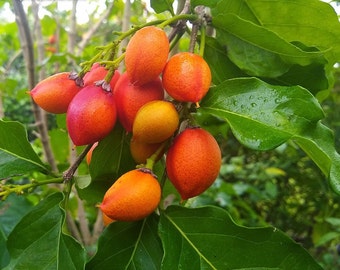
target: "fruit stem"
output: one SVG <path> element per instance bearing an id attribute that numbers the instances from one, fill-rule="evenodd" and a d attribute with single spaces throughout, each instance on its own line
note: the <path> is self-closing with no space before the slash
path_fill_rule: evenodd
<path id="1" fill-rule="evenodd" d="M 182 20 L 186 20 L 193 21 L 197 20 L 198 16 L 193 14 L 189 14 L 183 13 L 185 14 L 179 14 L 172 17 L 164 21 L 160 24 L 159 23 L 158 27 L 163 28 L 166 26 L 170 25 L 178 21 Z"/>
<path id="2" fill-rule="evenodd" d="M 0 186 L 0 198 L 3 200 L 5 200 L 9 194 L 10 195 L 11 193 L 15 193 L 20 195 L 24 193 L 24 191 L 29 189 L 44 185 L 50 184 L 54 184 L 63 183 L 64 179 L 61 177 L 57 177 L 59 178 L 47 179 L 49 180 L 38 181 L 34 180 L 30 183 L 22 185 L 6 185 Z"/>
<path id="3" fill-rule="evenodd" d="M 164 141 L 159 147 L 146 161 L 146 165 L 142 167 L 152 170 L 153 170 L 153 167 L 156 162 L 156 161 L 159 156 L 164 150 L 167 146 L 168 145 L 168 141 Z"/>
<path id="4" fill-rule="evenodd" d="M 202 58 L 204 55 L 205 46 L 206 38 L 206 30 L 205 26 L 202 26 L 200 30 L 201 30 L 200 46 L 198 47 L 200 48 L 199 50 L 199 54 Z"/>
<path id="5" fill-rule="evenodd" d="M 63 178 L 65 183 L 69 182 L 72 179 L 75 172 L 86 155 L 91 148 L 93 144 L 90 144 L 86 146 L 86 147 L 77 158 L 73 164 L 63 173 Z"/>

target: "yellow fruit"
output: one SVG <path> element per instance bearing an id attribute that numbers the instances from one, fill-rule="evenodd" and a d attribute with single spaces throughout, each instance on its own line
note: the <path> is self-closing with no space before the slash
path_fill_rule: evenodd
<path id="1" fill-rule="evenodd" d="M 137 164 L 146 164 L 146 160 L 149 158 L 161 147 L 162 143 L 150 144 L 138 141 L 133 137 L 132 136 L 130 143 L 130 151 L 132 156 L 134 160 Z M 155 161 L 159 160 L 165 152 L 161 152 L 163 153 L 160 153 Z"/>
<path id="2" fill-rule="evenodd" d="M 159 143 L 164 141 L 171 137 L 177 129 L 179 125 L 179 116 L 177 111 L 174 105 L 167 101 L 151 101 L 142 106 L 137 113 L 134 121 L 133 126 L 132 132 L 135 139 L 141 142 L 148 143 Z"/>
<path id="3" fill-rule="evenodd" d="M 109 188 L 105 194 L 100 207 L 103 213 L 113 220 L 122 221 L 134 221 L 142 219 L 151 214 L 157 207 L 161 198 L 161 188 L 156 178 L 150 170 L 144 169 L 135 169 L 124 174 Z"/>

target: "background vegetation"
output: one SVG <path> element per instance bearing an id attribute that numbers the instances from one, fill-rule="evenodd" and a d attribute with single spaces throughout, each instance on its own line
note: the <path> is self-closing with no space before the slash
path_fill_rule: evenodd
<path id="1" fill-rule="evenodd" d="M 213 186 L 202 195 L 189 201 L 190 208 L 205 205 L 215 205 L 228 211 L 237 224 L 252 227 L 271 225 L 281 230 L 303 246 L 326 269 L 338 269 L 340 265 L 340 197 L 333 192 L 321 171 L 307 155 L 293 142 L 287 142 L 273 150 L 263 152 L 251 150 L 241 145 L 226 125 L 217 119 L 203 115 L 198 118 L 203 125 L 212 130 L 221 143 L 224 158 L 219 178 Z M 142 1 L 136 0 L 129 5 L 129 1 L 100 1 L 80 1 L 72 7 L 72 1 L 67 1 L 68 8 L 64 9 L 64 1 L 31 1 L 23 1 L 33 38 L 35 51 L 36 71 L 35 82 L 56 72 L 73 69 L 80 71 L 78 64 L 90 58 L 96 51 L 96 47 L 112 41 L 112 33 L 135 24 L 140 24 L 154 18 L 164 18 L 167 14 L 162 13 L 156 14 L 151 7 Z M 65 116 L 41 115 L 46 121 L 52 159 L 45 158 L 46 145 L 42 142 L 30 98 L 26 91 L 30 89 L 26 71 L 25 57 L 20 45 L 18 24 L 14 20 L 14 9 L 11 1 L 0 1 L 0 42 L 1 46 L 0 59 L 0 119 L 23 122 L 28 134 L 28 138 L 36 152 L 56 172 L 66 170 L 75 158 L 65 128 Z M 0 203 L 0 268 L 7 266 L 9 258 L 4 242 L 21 218 L 43 199 L 60 188 L 54 185 L 40 187 L 21 196 L 13 194 Z M 87 202 L 80 199 L 75 189 L 69 201 L 70 209 L 66 218 L 68 230 L 87 250 L 89 256 L 95 253 L 97 240 L 103 230 L 100 214 Z M 334 76 L 334 86 L 330 93 L 321 103 L 326 115 L 323 123 L 334 131 L 336 149 L 340 150 L 340 71 L 337 64 L 331 72 Z M 36 171 L 28 175 L 8 178 L 0 181 L 7 184 L 29 183 L 31 179 L 43 180 L 46 176 Z M 185 50 L 189 42 L 189 36 L 184 36 L 176 50 Z M 89 174 L 89 167 L 83 162 L 78 169 L 79 176 Z M 85 22 L 76 21 L 85 16 Z M 51 42 L 51 36 L 55 37 L 55 42 Z M 179 6 L 183 5 L 183 1 L 178 1 Z M 82 5 L 91 6 L 85 9 Z"/>

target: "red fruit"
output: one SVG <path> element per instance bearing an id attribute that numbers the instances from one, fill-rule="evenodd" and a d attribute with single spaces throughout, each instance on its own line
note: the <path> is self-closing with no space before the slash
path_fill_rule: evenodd
<path id="1" fill-rule="evenodd" d="M 91 85 L 98 81 L 104 80 L 106 75 L 107 75 L 108 71 L 105 67 L 99 65 L 101 64 L 98 63 L 94 63 L 89 72 L 86 73 L 83 78 L 84 84 L 84 86 Z M 110 86 L 112 90 L 113 90 L 120 76 L 120 74 L 118 70 L 116 70 L 110 82 Z"/>
<path id="2" fill-rule="evenodd" d="M 75 95 L 79 92 L 81 88 L 76 85 L 75 81 L 69 78 L 70 72 L 62 72 L 51 76 L 39 82 L 29 93 L 34 101 L 43 109 L 48 112 L 58 114 L 64 113 L 66 112 L 71 101 Z"/>
<path id="3" fill-rule="evenodd" d="M 118 118 L 120 122 L 123 126 L 127 132 L 131 132 L 132 128 L 133 122 L 138 111 L 143 105 L 151 101 L 156 100 L 163 100 L 164 96 L 164 92 L 162 86 L 161 80 L 158 78 L 148 83 L 141 86 L 138 86 L 131 83 L 127 75 L 127 73 L 123 73 L 120 77 L 115 87 L 114 92 L 117 108 Z"/>
<path id="4" fill-rule="evenodd" d="M 132 83 L 138 85 L 142 85 L 155 79 L 160 75 L 166 63 L 170 48 L 168 39 L 164 31 L 154 26 L 148 26 L 139 30 L 133 35 L 128 44 L 126 49 L 125 60 L 126 71 Z"/>
<path id="5" fill-rule="evenodd" d="M 51 35 L 50 37 L 49 35 L 48 42 L 50 44 L 55 44 L 57 40 L 55 35 Z"/>
<path id="6" fill-rule="evenodd" d="M 200 128 L 188 128 L 178 135 L 174 140 L 168 151 L 166 159 L 166 168 L 168 177 L 180 194 L 183 199 L 187 199 L 198 195 L 205 191 L 215 180 L 218 176 L 221 164 L 221 151 L 214 137 L 208 132 Z"/>
<path id="7" fill-rule="evenodd" d="M 104 91 L 100 86 L 91 85 L 83 88 L 73 99 L 69 106 L 66 117 L 67 125 L 70 137 L 76 146 L 94 143 L 106 137 L 113 128 L 116 122 L 116 107 L 112 92 Z"/>

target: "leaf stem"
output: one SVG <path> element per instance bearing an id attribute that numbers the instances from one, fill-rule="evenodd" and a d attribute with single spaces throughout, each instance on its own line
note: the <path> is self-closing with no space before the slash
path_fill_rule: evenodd
<path id="1" fill-rule="evenodd" d="M 37 181 L 35 180 L 30 183 L 22 185 L 4 185 L 0 186 L 0 198 L 3 200 L 5 200 L 9 194 L 10 195 L 12 193 L 23 194 L 25 190 L 26 190 L 40 186 L 50 184 L 54 184 L 63 183 L 64 179 L 65 178 L 59 177 L 58 178 L 54 178 L 46 180 L 41 181 Z"/>

